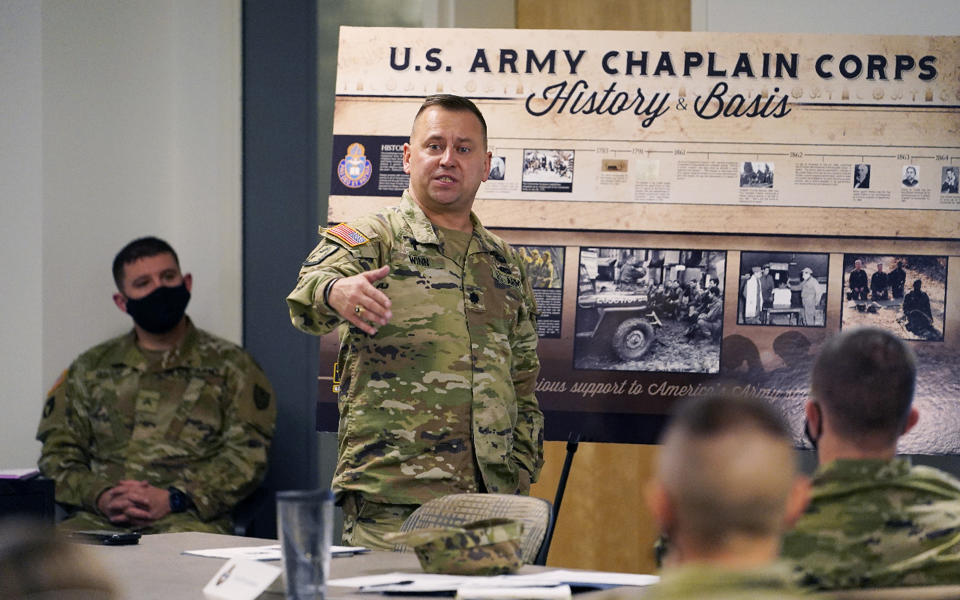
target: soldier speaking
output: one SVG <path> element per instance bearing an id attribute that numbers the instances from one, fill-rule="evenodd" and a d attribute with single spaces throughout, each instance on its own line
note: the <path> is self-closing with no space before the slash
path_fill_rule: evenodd
<path id="1" fill-rule="evenodd" d="M 534 391 L 539 368 L 533 292 L 520 255 L 500 238 L 487 231 L 471 211 L 476 192 L 488 175 L 490 164 L 484 117 L 470 99 L 440 94 L 427 98 L 416 115 L 409 143 L 404 145 L 403 166 L 411 181 L 398 206 L 321 231 L 322 240 L 302 265 L 297 286 L 287 298 L 293 325 L 310 334 L 321 335 L 340 325 L 340 347 L 335 378 L 339 383 L 339 458 L 332 486 L 345 513 L 344 543 L 392 549 L 382 535 L 398 530 L 404 519 L 426 500 L 457 492 L 527 493 L 542 464 L 542 416 Z"/>

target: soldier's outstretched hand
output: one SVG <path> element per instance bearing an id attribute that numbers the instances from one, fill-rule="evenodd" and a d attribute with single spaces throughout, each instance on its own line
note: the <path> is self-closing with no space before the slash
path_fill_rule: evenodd
<path id="1" fill-rule="evenodd" d="M 377 269 L 336 280 L 330 285 L 327 296 L 327 302 L 341 317 L 371 335 L 376 334 L 378 326 L 386 325 L 392 316 L 390 299 L 373 284 L 386 277 L 390 267 L 386 265 Z"/>

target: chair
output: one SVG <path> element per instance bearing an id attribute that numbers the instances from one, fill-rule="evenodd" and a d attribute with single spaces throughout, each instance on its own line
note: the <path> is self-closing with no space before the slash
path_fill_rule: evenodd
<path id="1" fill-rule="evenodd" d="M 251 537 L 263 537 L 270 538 L 275 537 L 275 520 L 269 523 L 274 526 L 266 529 L 262 535 L 258 535 L 258 527 L 259 517 L 270 504 L 274 502 L 274 492 L 261 485 L 248 496 L 238 503 L 232 512 L 233 528 L 233 535 Z"/>
<path id="2" fill-rule="evenodd" d="M 542 548 L 548 529 L 552 524 L 552 507 L 550 502 L 539 498 L 519 495 L 466 493 L 444 496 L 428 501 L 417 509 L 408 517 L 400 528 L 400 532 L 439 527 L 454 527 L 482 519 L 497 518 L 509 518 L 523 522 L 524 530 L 521 545 L 523 559 L 526 563 L 545 564 L 546 548 Z M 396 551 L 409 551 L 403 545 L 395 547 Z"/>

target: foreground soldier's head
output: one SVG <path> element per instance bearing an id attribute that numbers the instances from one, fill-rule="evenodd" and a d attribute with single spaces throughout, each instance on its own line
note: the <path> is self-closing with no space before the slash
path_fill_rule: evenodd
<path id="1" fill-rule="evenodd" d="M 664 437 L 655 479 L 648 490 L 648 502 L 657 523 L 670 540 L 669 566 L 691 563 L 708 563 L 737 567 L 760 566 L 773 561 L 778 554 L 781 533 L 799 516 L 806 504 L 807 481 L 796 476 L 791 436 L 778 415 L 759 399 L 730 395 L 714 395 L 688 401 L 675 415 Z"/>

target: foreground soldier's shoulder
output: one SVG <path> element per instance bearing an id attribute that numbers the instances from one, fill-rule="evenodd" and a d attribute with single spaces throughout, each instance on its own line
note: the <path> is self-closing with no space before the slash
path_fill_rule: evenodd
<path id="1" fill-rule="evenodd" d="M 936 468 L 924 465 L 913 465 L 910 471 L 910 478 L 919 481 L 927 481 L 934 482 L 940 485 L 953 490 L 954 490 L 960 498 L 960 481 L 950 473 Z"/>

